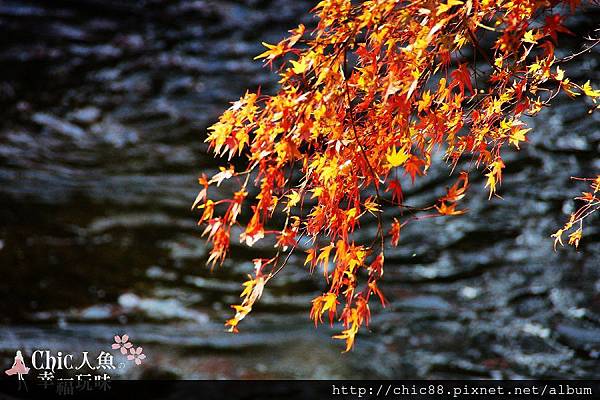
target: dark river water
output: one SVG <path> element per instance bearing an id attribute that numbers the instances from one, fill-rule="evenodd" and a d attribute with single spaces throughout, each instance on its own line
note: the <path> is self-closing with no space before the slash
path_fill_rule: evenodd
<path id="1" fill-rule="evenodd" d="M 147 355 L 144 366 L 120 370 L 123 377 L 246 378 L 600 378 L 600 231 L 596 220 L 590 220 L 580 249 L 554 249 L 550 236 L 574 208 L 573 197 L 586 188 L 569 177 L 596 175 L 600 169 L 600 113 L 588 114 L 589 103 L 562 98 L 531 123 L 530 142 L 519 152 L 507 153 L 507 167 L 499 198 L 488 201 L 481 172 L 471 174 L 473 186 L 465 203 L 471 212 L 461 217 L 433 220 L 406 227 L 400 247 L 386 254 L 385 290 L 390 305 L 386 308 L 374 307 L 371 329 L 361 333 L 354 351 L 342 355 L 343 343 L 329 339 L 339 328 L 314 328 L 308 317 L 310 300 L 323 289 L 321 281 L 309 275 L 298 258 L 271 284 L 238 335 L 227 334 L 223 327 L 256 251 L 234 246 L 231 260 L 212 273 L 204 266 L 207 251 L 190 207 L 199 189 L 196 177 L 217 167 L 203 143 L 206 127 L 249 87 L 274 91 L 274 76 L 251 58 L 261 51 L 260 41 L 275 42 L 300 22 L 310 23 L 310 2 L 287 0 L 204 1 L 160 0 L 135 1 L 91 0 L 42 2 L 0 0 L 0 360 L 8 369 L 17 348 L 28 354 L 38 347 L 73 352 L 110 347 L 113 335 L 127 332 Z M 422 204 L 438 196 L 452 180 L 441 164 L 406 193 L 411 204 Z M 570 63 L 568 70 L 579 81 L 600 82 L 600 54 L 597 50 Z M 580 36 L 590 31 L 600 16 L 597 7 L 572 20 L 571 27 Z M 577 40 L 566 39 L 564 55 L 577 48 Z"/>

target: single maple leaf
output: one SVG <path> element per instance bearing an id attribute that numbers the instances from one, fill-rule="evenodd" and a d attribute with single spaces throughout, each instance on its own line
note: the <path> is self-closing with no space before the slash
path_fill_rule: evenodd
<path id="1" fill-rule="evenodd" d="M 424 173 L 422 169 L 426 162 L 413 155 L 404 165 L 405 173 L 411 175 L 411 180 L 413 184 L 417 175 L 423 175 Z"/>
<path id="2" fill-rule="evenodd" d="M 394 147 L 391 152 L 389 152 L 386 156 L 387 160 L 389 163 L 391 167 L 397 167 L 402 165 L 411 157 L 410 153 L 406 152 L 405 150 L 401 148 L 398 152 L 395 147 Z"/>
<path id="3" fill-rule="evenodd" d="M 451 73 L 451 75 L 454 79 L 453 84 L 459 86 L 462 95 L 464 96 L 464 91 L 465 85 L 473 96 L 474 92 L 471 81 L 471 75 L 467 67 L 466 63 L 462 63 L 456 70 Z"/>
<path id="4" fill-rule="evenodd" d="M 388 189 L 387 187 L 386 192 L 390 192 L 391 190 L 392 196 L 392 202 L 396 201 L 399 205 L 403 204 L 404 200 L 402 188 L 400 181 L 397 179 L 391 179 L 388 184 Z"/>

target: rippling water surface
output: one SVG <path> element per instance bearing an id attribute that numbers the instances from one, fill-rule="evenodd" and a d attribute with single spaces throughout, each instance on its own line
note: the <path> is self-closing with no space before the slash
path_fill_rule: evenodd
<path id="1" fill-rule="evenodd" d="M 274 42 L 299 22 L 310 24 L 310 2 L 286 0 L 121 2 L 85 0 L 53 2 L 4 1 L 0 3 L 0 290 L 0 355 L 7 366 L 19 347 L 26 353 L 41 347 L 74 351 L 105 348 L 115 333 L 127 332 L 148 354 L 146 367 L 121 371 L 127 377 L 232 378 L 444 378 L 600 377 L 600 232 L 592 220 L 578 252 L 566 248 L 554 253 L 550 236 L 574 207 L 570 198 L 585 188 L 570 180 L 570 176 L 589 176 L 600 170 L 600 114 L 589 115 L 584 102 L 562 99 L 531 123 L 530 143 L 517 154 L 510 154 L 500 198 L 488 201 L 481 178 L 472 173 L 473 189 L 467 198 L 467 216 L 425 222 L 406 228 L 401 246 L 386 255 L 385 291 L 391 304 L 384 311 L 376 306 L 370 331 L 361 334 L 354 352 L 341 355 L 342 343 L 330 340 L 330 327 L 314 329 L 307 316 L 311 298 L 322 289 L 322 282 L 308 275 L 297 258 L 271 285 L 238 336 L 224 333 L 223 324 L 258 251 L 235 246 L 232 259 L 211 274 L 204 265 L 207 252 L 189 208 L 197 193 L 197 174 L 217 168 L 203 143 L 206 127 L 247 88 L 275 89 L 273 76 L 251 57 L 260 52 L 260 41 Z M 406 193 L 412 203 L 419 204 L 436 197 L 452 180 L 442 165 Z M 600 55 L 596 50 L 568 66 L 577 78 L 598 82 Z M 579 36 L 589 31 L 600 14 L 593 8 L 571 23 Z"/>

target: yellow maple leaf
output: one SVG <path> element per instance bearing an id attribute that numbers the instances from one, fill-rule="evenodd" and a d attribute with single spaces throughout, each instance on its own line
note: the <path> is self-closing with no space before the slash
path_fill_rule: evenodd
<path id="1" fill-rule="evenodd" d="M 438 7 L 437 14 L 438 15 L 439 15 L 447 11 L 456 5 L 462 5 L 463 3 L 462 1 L 458 0 L 448 0 L 447 4 L 442 4 Z"/>
<path id="2" fill-rule="evenodd" d="M 253 58 L 256 59 L 254 60 L 262 58 L 273 59 L 283 54 L 285 50 L 284 44 L 280 43 L 276 45 L 272 45 L 265 42 L 261 42 L 263 46 L 267 47 L 267 50 Z"/>
<path id="3" fill-rule="evenodd" d="M 563 81 L 564 79 L 564 72 L 566 71 L 562 70 L 558 65 L 557 67 L 557 71 L 555 77 L 555 79 L 559 81 Z"/>
<path id="4" fill-rule="evenodd" d="M 600 97 L 600 90 L 594 90 L 591 85 L 589 79 L 582 87 L 583 92 L 588 96 L 594 99 L 598 97 Z"/>
<path id="5" fill-rule="evenodd" d="M 524 141 L 525 139 L 525 134 L 531 129 L 529 128 L 525 129 L 518 129 L 513 131 L 510 136 L 509 141 L 511 144 L 515 145 L 516 148 L 519 149 L 519 142 Z"/>
<path id="6" fill-rule="evenodd" d="M 532 63 L 528 68 L 528 72 L 533 73 L 537 72 L 537 71 L 541 70 L 542 66 L 538 63 Z"/>
<path id="7" fill-rule="evenodd" d="M 335 308 L 338 302 L 337 301 L 337 295 L 334 293 L 327 293 L 324 297 L 324 302 L 323 307 L 321 311 L 321 313 L 323 313 L 328 310 L 332 309 L 335 310 Z"/>
<path id="8" fill-rule="evenodd" d="M 402 165 L 411 157 L 410 153 L 405 152 L 404 149 L 400 149 L 400 151 L 397 151 L 395 147 L 394 147 L 390 153 L 388 153 L 386 157 L 391 167 L 397 167 Z"/>
<path id="9" fill-rule="evenodd" d="M 346 347 L 344 351 L 345 352 L 347 352 L 351 350 L 353 346 L 355 340 L 355 336 L 358 330 L 358 325 L 354 325 L 348 329 L 342 331 L 342 333 L 338 335 L 333 336 L 334 339 L 338 339 L 345 340 L 346 342 Z"/>
<path id="10" fill-rule="evenodd" d="M 522 123 L 519 121 L 513 120 L 511 123 L 509 138 L 509 143 L 514 145 L 519 150 L 519 143 L 526 140 L 525 136 L 532 128 L 524 128 Z"/>
<path id="11" fill-rule="evenodd" d="M 582 229 L 580 228 L 570 234 L 569 237 L 569 245 L 573 245 L 577 248 L 582 237 Z"/>
<path id="12" fill-rule="evenodd" d="M 422 112 L 425 109 L 429 107 L 431 103 L 432 97 L 429 90 L 425 92 L 424 92 L 421 99 L 418 103 L 418 112 Z"/>
<path id="13" fill-rule="evenodd" d="M 522 41 L 526 43 L 537 44 L 537 40 L 536 39 L 537 35 L 533 33 L 534 32 L 530 30 L 525 33 L 523 38 Z"/>
<path id="14" fill-rule="evenodd" d="M 252 292 L 255 285 L 255 280 L 250 276 L 252 275 L 248 275 L 249 280 L 243 283 L 242 285 L 244 289 L 240 295 L 240 297 L 246 297 L 250 296 Z"/>
<path id="15" fill-rule="evenodd" d="M 369 198 L 364 202 L 364 206 L 367 211 L 374 215 L 376 215 L 374 214 L 380 211 L 380 210 L 376 201 L 373 200 L 373 198 Z"/>
<path id="16" fill-rule="evenodd" d="M 496 192 L 496 186 L 501 180 L 502 170 L 505 166 L 502 160 L 500 159 L 494 161 L 490 166 L 490 171 L 485 176 L 488 178 L 485 187 L 490 187 L 490 191 L 489 198 Z"/>
<path id="17" fill-rule="evenodd" d="M 301 199 L 300 193 L 294 190 L 289 194 L 285 196 L 289 199 L 285 208 L 284 211 L 287 212 L 291 210 L 291 208 L 297 205 Z"/>
<path id="18" fill-rule="evenodd" d="M 558 231 L 551 235 L 551 237 L 555 238 L 554 243 L 554 249 L 556 252 L 556 248 L 559 243 L 560 243 L 561 247 L 563 245 L 562 238 L 562 234 L 564 233 L 565 229 L 563 228 L 564 229 L 559 229 Z"/>
<path id="19" fill-rule="evenodd" d="M 290 60 L 290 62 L 292 65 L 292 69 L 295 74 L 300 75 L 302 74 L 308 69 L 309 65 L 309 61 L 303 58 L 298 61 Z"/>
<path id="20" fill-rule="evenodd" d="M 335 245 L 331 244 L 327 246 L 326 246 L 321 249 L 321 253 L 319 255 L 316 260 L 316 263 L 322 263 L 324 276 L 327 277 L 328 275 L 328 269 L 330 253 L 334 246 Z"/>

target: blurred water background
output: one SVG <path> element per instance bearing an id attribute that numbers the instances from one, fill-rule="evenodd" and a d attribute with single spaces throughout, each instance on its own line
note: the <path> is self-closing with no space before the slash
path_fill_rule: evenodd
<path id="1" fill-rule="evenodd" d="M 374 306 L 371 330 L 361 333 L 354 351 L 342 355 L 343 343 L 329 339 L 339 328 L 314 328 L 308 317 L 310 300 L 324 288 L 320 279 L 309 275 L 298 258 L 271 284 L 250 318 L 242 322 L 240 335 L 225 334 L 223 326 L 257 251 L 234 245 L 231 260 L 211 273 L 204 265 L 207 251 L 189 208 L 198 191 L 197 178 L 201 171 L 214 171 L 217 165 L 203 145 L 206 127 L 248 88 L 275 91 L 275 76 L 251 58 L 261 51 L 260 41 L 275 42 L 300 22 L 312 24 L 309 1 L 277 0 L 15 1 L 0 1 L 0 361 L 9 368 L 17 348 L 27 354 L 39 347 L 72 352 L 108 348 L 114 334 L 127 332 L 149 357 L 144 367 L 122 370 L 122 377 L 139 378 L 596 378 L 600 377 L 600 232 L 596 221 L 590 221 L 579 250 L 561 249 L 554 253 L 550 237 L 574 207 L 571 198 L 586 188 L 569 177 L 595 175 L 600 169 L 600 114 L 589 115 L 586 101 L 559 98 L 553 107 L 531 122 L 530 143 L 509 155 L 500 198 L 488 201 L 480 174 L 471 174 L 473 186 L 465 204 L 471 211 L 463 217 L 427 221 L 406 228 L 399 248 L 386 254 L 385 292 L 391 304 L 385 310 Z M 406 191 L 410 204 L 428 203 L 454 181 L 443 166 L 434 167 L 428 177 Z M 569 63 L 568 71 L 578 80 L 600 82 L 600 53 L 596 50 Z M 597 8 L 590 8 L 568 23 L 579 38 L 592 30 L 600 15 Z M 580 39 L 566 37 L 558 57 L 578 49 Z"/>

